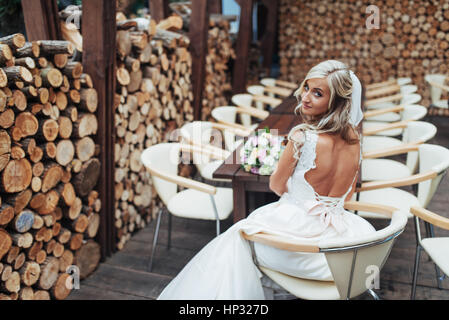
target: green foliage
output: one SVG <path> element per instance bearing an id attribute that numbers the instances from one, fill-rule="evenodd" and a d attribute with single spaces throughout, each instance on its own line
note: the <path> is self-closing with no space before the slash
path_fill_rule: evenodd
<path id="1" fill-rule="evenodd" d="M 11 15 L 18 14 L 21 10 L 21 0 L 0 0 L 0 18 L 4 17 L 6 15 Z"/>

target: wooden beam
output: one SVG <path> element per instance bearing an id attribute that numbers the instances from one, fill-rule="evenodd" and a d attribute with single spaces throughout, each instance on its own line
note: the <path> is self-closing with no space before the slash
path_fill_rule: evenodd
<path id="1" fill-rule="evenodd" d="M 149 0 L 149 5 L 151 18 L 157 21 L 158 22 L 164 19 L 169 16 L 169 0 Z"/>
<path id="2" fill-rule="evenodd" d="M 222 0 L 207 0 L 208 2 L 208 8 L 209 14 L 222 14 Z"/>
<path id="3" fill-rule="evenodd" d="M 108 0 L 88 0 L 83 2 L 83 17 L 82 21 L 83 39 L 83 70 L 90 75 L 98 94 L 98 104 L 97 115 L 99 124 L 95 142 L 100 146 L 101 151 L 99 156 L 101 163 L 101 174 L 97 185 L 102 204 L 100 215 L 100 228 L 96 239 L 101 246 L 101 251 L 103 260 L 115 250 L 115 229 L 113 223 L 114 201 L 114 161 L 113 157 L 114 135 L 114 110 L 113 105 L 115 88 L 116 34 L 116 2 Z"/>
<path id="4" fill-rule="evenodd" d="M 236 45 L 236 57 L 233 68 L 233 89 L 232 87 L 233 94 L 241 93 L 246 91 L 246 86 L 248 67 L 248 58 L 252 34 L 252 22 L 253 0 L 237 0 L 237 2 L 240 6 L 241 10 L 240 11 L 239 30 Z"/>
<path id="5" fill-rule="evenodd" d="M 201 120 L 201 112 L 203 91 L 204 87 L 205 71 L 205 60 L 207 52 L 207 38 L 208 34 L 209 18 L 207 2 L 206 0 L 192 0 L 191 3 L 192 11 L 190 19 L 195 22 L 190 24 L 189 36 L 190 40 L 190 50 L 192 57 L 192 80 L 194 99 L 193 98 L 194 114 L 194 120 Z"/>
<path id="6" fill-rule="evenodd" d="M 61 40 L 62 38 L 59 22 L 57 2 L 56 0 L 21 0 L 22 5 L 26 30 L 28 41 L 43 40 Z"/>
<path id="7" fill-rule="evenodd" d="M 273 54 L 275 45 L 277 28 L 278 6 L 278 0 L 262 0 L 263 4 L 267 10 L 267 19 L 264 23 L 266 26 L 264 34 L 261 43 L 261 50 L 263 57 L 263 61 L 262 65 L 266 72 L 267 76 L 270 76 L 270 72 L 271 68 Z"/>

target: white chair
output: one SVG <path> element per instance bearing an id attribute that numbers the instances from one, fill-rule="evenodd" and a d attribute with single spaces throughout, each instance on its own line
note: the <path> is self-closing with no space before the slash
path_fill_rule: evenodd
<path id="1" fill-rule="evenodd" d="M 338 240 L 329 239 L 318 242 L 299 240 L 290 235 L 283 236 L 263 232 L 250 235 L 241 232 L 244 238 L 252 242 L 257 242 L 283 250 L 316 254 L 324 254 L 332 274 L 334 281 L 321 281 L 298 278 L 259 265 L 260 270 L 274 282 L 300 299 L 318 300 L 351 299 L 368 291 L 375 299 L 379 298 L 372 289 L 376 282 L 374 272 L 378 273 L 383 267 L 390 253 L 395 240 L 402 232 L 407 222 L 406 213 L 400 211 L 393 207 L 382 206 L 350 201 L 345 203 L 345 208 L 349 210 L 370 210 L 391 219 L 390 224 L 386 227 L 373 233 L 363 236 Z M 257 257 L 254 257 L 255 262 L 257 265 Z"/>
<path id="2" fill-rule="evenodd" d="M 428 122 L 422 121 L 409 121 L 405 127 L 402 136 L 402 140 L 393 137 L 370 135 L 372 136 L 363 136 L 362 141 L 362 149 L 364 153 L 364 158 L 369 158 L 369 153 L 374 152 L 379 152 L 386 149 L 390 149 L 408 144 L 420 144 L 428 141 L 434 137 L 437 130 L 436 126 Z"/>
<path id="3" fill-rule="evenodd" d="M 256 129 L 259 125 L 259 123 L 253 123 L 252 118 L 263 120 L 270 114 L 266 111 L 250 107 L 222 106 L 213 109 L 211 113 L 212 117 L 219 123 L 223 124 L 229 127 L 232 127 L 239 130 L 242 136 L 247 136 Z M 229 150 L 234 150 L 236 146 L 236 133 L 229 130 L 225 130 L 224 134 L 226 149 Z"/>
<path id="4" fill-rule="evenodd" d="M 404 129 L 402 144 L 399 140 L 399 144 L 392 147 L 379 148 L 376 150 L 364 151 L 361 166 L 361 175 L 362 181 L 369 181 L 395 179 L 404 178 L 410 176 L 416 172 L 418 165 L 418 156 L 417 151 L 414 151 L 416 145 L 426 142 L 435 136 L 437 129 L 433 124 L 427 122 L 417 121 L 410 121 Z M 395 160 L 381 158 L 400 154 L 407 153 L 406 164 Z M 385 137 L 387 139 L 398 140 L 393 138 Z M 365 145 L 363 145 L 363 150 L 365 150 Z"/>
<path id="5" fill-rule="evenodd" d="M 399 85 L 395 84 L 395 85 L 386 86 L 371 90 L 367 90 L 365 94 L 365 99 L 370 99 L 379 98 L 383 96 L 387 96 L 396 94 L 400 94 L 399 93 L 404 95 L 414 93 L 419 89 L 416 85 L 407 84 L 409 85 Z"/>
<path id="6" fill-rule="evenodd" d="M 445 81 L 449 79 L 448 75 L 440 74 L 429 74 L 425 76 L 425 81 L 429 84 L 430 88 L 431 106 L 438 108 L 448 109 L 449 103 L 447 99 L 443 100 L 441 97 L 444 91 L 449 93 L 449 86 L 445 85 Z"/>
<path id="7" fill-rule="evenodd" d="M 216 232 L 218 236 L 220 232 L 220 221 L 228 218 L 233 209 L 233 192 L 231 188 L 222 188 L 213 186 L 177 175 L 178 165 L 180 162 L 180 152 L 208 152 L 204 150 L 195 150 L 195 146 L 176 143 L 161 143 L 145 149 L 141 155 L 141 161 L 150 173 L 154 188 L 165 206 L 160 210 L 158 214 L 151 255 L 149 265 L 149 270 L 152 271 L 153 259 L 157 241 L 161 218 L 163 211 L 167 211 L 169 219 L 168 246 L 170 248 L 171 230 L 171 215 L 186 218 L 208 220 L 216 220 Z M 178 186 L 187 188 L 178 192 Z"/>
<path id="8" fill-rule="evenodd" d="M 427 113 L 428 109 L 426 107 L 418 105 L 406 105 L 400 114 L 400 121 L 394 122 L 372 121 L 365 121 L 363 124 L 363 135 L 368 136 L 372 135 L 391 136 L 397 136 L 403 134 L 403 130 L 407 125 L 408 122 L 412 121 L 416 121 L 424 118 Z"/>
<path id="9" fill-rule="evenodd" d="M 449 219 L 441 216 L 435 213 L 420 207 L 411 207 L 411 212 L 414 216 L 416 239 L 417 243 L 416 248 L 415 260 L 411 294 L 411 300 L 415 299 L 416 288 L 421 251 L 424 250 L 429 255 L 430 259 L 434 262 L 438 287 L 442 289 L 442 282 L 444 275 L 440 278 L 440 268 L 445 275 L 449 275 L 449 257 L 448 253 L 449 243 L 449 237 L 435 237 L 432 232 L 427 234 L 427 238 L 422 238 L 420 227 L 420 219 L 424 221 L 426 227 L 435 226 L 449 231 Z"/>
<path id="10" fill-rule="evenodd" d="M 269 96 L 263 95 L 254 95 L 247 93 L 239 93 L 241 94 L 236 94 L 232 96 L 231 101 L 237 106 L 249 108 L 256 108 L 260 110 L 272 109 L 282 103 L 282 99 L 274 98 Z"/>
<path id="11" fill-rule="evenodd" d="M 449 149 L 437 145 L 427 144 L 423 144 L 414 147 L 418 152 L 419 157 L 418 161 L 419 165 L 419 170 L 417 174 L 404 178 L 379 181 L 364 182 L 357 188 L 352 199 L 363 202 L 382 204 L 394 206 L 405 212 L 409 212 L 411 206 L 417 206 L 426 208 L 435 193 L 438 186 L 449 165 Z M 417 195 L 398 188 L 399 187 L 417 185 Z M 376 214 L 368 212 L 358 212 L 359 215 L 366 218 L 383 218 Z M 413 217 L 410 213 L 409 217 Z"/>
<path id="12" fill-rule="evenodd" d="M 226 179 L 213 178 L 213 174 L 224 162 L 233 150 L 226 150 L 222 149 L 225 135 L 227 130 L 231 131 L 234 135 L 237 130 L 231 127 L 212 122 L 204 121 L 187 122 L 181 129 L 182 143 L 187 144 L 191 144 L 199 148 L 207 150 L 214 154 L 216 159 L 211 158 L 211 157 L 208 153 L 192 151 L 193 162 L 197 168 L 202 178 L 209 180 L 216 181 L 229 182 L 232 180 Z"/>
<path id="13" fill-rule="evenodd" d="M 399 93 L 390 96 L 372 99 L 365 100 L 364 105 L 367 110 L 375 109 L 390 108 L 395 107 L 399 105 L 407 105 L 416 104 L 420 102 L 422 98 L 419 94 L 415 93 L 405 94 Z"/>

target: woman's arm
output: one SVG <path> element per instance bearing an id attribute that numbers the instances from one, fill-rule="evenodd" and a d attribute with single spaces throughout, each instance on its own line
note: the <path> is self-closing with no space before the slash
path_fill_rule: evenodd
<path id="1" fill-rule="evenodd" d="M 270 177 L 270 181 L 269 186 L 271 190 L 279 196 L 288 191 L 287 186 L 287 182 L 289 178 L 292 174 L 296 166 L 298 160 L 294 158 L 295 149 L 294 146 L 294 142 L 291 140 L 289 140 L 279 160 L 277 167 Z M 296 141 L 302 144 L 303 136 L 302 132 L 297 132 L 291 137 Z"/>

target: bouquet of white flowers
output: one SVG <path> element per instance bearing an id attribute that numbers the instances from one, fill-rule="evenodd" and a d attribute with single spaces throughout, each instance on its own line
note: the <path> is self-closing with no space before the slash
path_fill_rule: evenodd
<path id="1" fill-rule="evenodd" d="M 264 130 L 256 131 L 254 135 L 250 136 L 240 151 L 240 156 L 243 167 L 245 171 L 261 175 L 271 175 L 274 170 L 285 147 L 282 144 L 284 137 L 280 136 L 273 136 L 268 128 Z"/>

